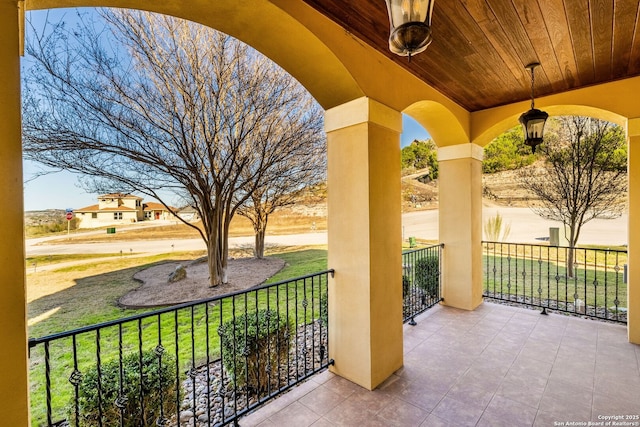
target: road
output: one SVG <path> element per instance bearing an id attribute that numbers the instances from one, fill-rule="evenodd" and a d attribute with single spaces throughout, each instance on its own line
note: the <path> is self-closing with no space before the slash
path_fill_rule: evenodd
<path id="1" fill-rule="evenodd" d="M 504 241 L 522 243 L 540 243 L 542 238 L 549 238 L 549 227 L 557 227 L 562 230 L 562 223 L 545 220 L 534 213 L 528 208 L 485 206 L 483 210 L 483 221 L 495 216 L 499 212 L 503 219 L 503 224 L 510 224 L 511 230 L 509 236 Z M 619 245 L 627 245 L 628 214 L 624 214 L 622 217 L 612 220 L 592 220 L 583 226 L 579 240 L 579 244 Z M 403 236 L 406 240 L 411 236 L 433 240 L 438 240 L 438 220 L 439 214 L 438 210 L 412 212 L 403 214 Z"/>
<path id="2" fill-rule="evenodd" d="M 27 239 L 26 244 L 27 256 L 43 255 L 89 253 L 95 254 L 106 253 L 164 253 L 176 251 L 205 250 L 202 239 L 166 239 L 135 241 L 119 241 L 112 243 L 93 243 L 47 244 L 47 240 L 59 240 L 60 236 L 52 238 Z M 549 227 L 557 227 L 562 229 L 561 224 L 542 219 L 527 208 L 499 207 L 488 206 L 483 209 L 483 217 L 485 221 L 499 212 L 503 219 L 503 224 L 510 224 L 511 231 L 506 241 L 522 243 L 540 243 L 541 239 L 549 237 Z M 579 244 L 623 245 L 627 243 L 627 225 L 628 217 L 626 214 L 616 220 L 594 220 L 584 225 Z M 438 241 L 438 210 L 403 213 L 402 226 L 404 239 L 411 237 Z M 321 245 L 327 243 L 327 235 L 324 231 L 313 233 L 267 236 L 266 245 L 288 246 L 301 245 Z M 230 248 L 249 247 L 253 244 L 253 236 L 230 238 Z"/>
<path id="3" fill-rule="evenodd" d="M 66 243 L 47 244 L 45 239 L 26 239 L 26 256 L 64 254 L 76 254 L 80 253 L 95 254 L 118 253 L 122 251 L 123 254 L 138 253 L 167 253 L 173 251 L 205 250 L 206 248 L 202 239 L 198 238 L 190 239 L 169 239 L 126 241 L 118 241 L 111 243 Z M 286 246 L 309 245 L 321 245 L 327 243 L 327 233 L 314 233 L 268 236 L 264 239 L 266 245 Z M 248 247 L 254 244 L 254 236 L 229 238 L 229 244 L 231 248 Z M 60 237 L 54 239 L 59 241 Z"/>

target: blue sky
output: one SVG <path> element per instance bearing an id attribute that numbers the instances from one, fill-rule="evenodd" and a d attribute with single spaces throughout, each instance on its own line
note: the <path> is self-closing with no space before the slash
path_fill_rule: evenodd
<path id="1" fill-rule="evenodd" d="M 87 193 L 79 186 L 78 175 L 68 172 L 60 171 L 40 176 L 36 175 L 47 169 L 36 163 L 25 161 L 23 165 L 24 187 L 24 210 L 64 209 L 71 208 L 76 209 L 97 203 L 97 195 Z M 65 19 L 69 25 L 74 25 L 76 18 L 76 12 L 72 9 L 57 9 L 59 10 L 39 11 L 28 12 L 28 17 L 36 29 L 41 29 L 48 16 L 50 21 L 55 22 L 61 19 Z M 403 132 L 401 136 L 401 147 L 408 145 L 415 139 L 428 139 L 429 135 L 423 127 L 408 116 L 403 115 Z"/>
<path id="2" fill-rule="evenodd" d="M 34 178 L 37 174 L 45 169 L 39 164 L 32 162 L 24 161 L 24 196 L 25 210 L 64 209 L 70 208 L 77 209 L 97 203 L 97 194 L 87 194 L 79 185 L 78 175 L 64 171 L 52 173 Z M 415 139 L 428 139 L 429 135 L 422 126 L 408 116 L 403 115 L 403 133 L 401 137 L 401 146 L 403 147 L 409 144 Z"/>

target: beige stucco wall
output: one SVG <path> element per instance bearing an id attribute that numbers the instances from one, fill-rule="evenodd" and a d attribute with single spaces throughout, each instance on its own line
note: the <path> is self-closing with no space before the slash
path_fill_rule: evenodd
<path id="1" fill-rule="evenodd" d="M 628 261 L 629 267 L 627 284 L 628 288 L 627 292 L 629 308 L 628 313 L 628 336 L 630 342 L 640 344 L 640 223 L 638 219 L 640 215 L 640 118 L 635 118 L 628 121 L 629 148 L 628 153 L 628 177 L 629 181 L 628 204 L 629 209 L 628 238 Z"/>
<path id="2" fill-rule="evenodd" d="M 0 198 L 4 204 L 0 246 L 0 269 L 2 276 L 0 283 L 0 343 L 3 349 L 0 354 L 0 424 L 8 426 L 28 426 L 29 420 L 25 283 L 25 254 L 24 250 L 22 164 L 20 107 L 20 74 L 19 51 L 18 10 L 16 1 L 0 0 L 0 117 L 0 183 Z"/>
<path id="3" fill-rule="evenodd" d="M 97 212 L 97 218 L 92 218 L 92 212 L 86 212 L 76 213 L 76 217 L 80 219 L 78 227 L 82 229 L 103 227 L 111 225 L 128 225 L 139 221 L 138 217 L 139 217 L 138 211 L 117 211 L 122 213 L 122 219 L 114 219 L 114 211 L 108 211 L 106 212 Z"/>
<path id="4" fill-rule="evenodd" d="M 369 98 L 362 98 L 328 111 L 325 122 L 328 142 L 328 265 L 336 271 L 335 276 L 329 283 L 329 351 L 336 364 L 330 370 L 372 390 L 403 365 L 402 315 L 400 193 L 400 157 L 399 138 L 401 127 L 401 114 Z"/>
<path id="5" fill-rule="evenodd" d="M 442 270 L 442 290 L 443 304 L 463 309 L 472 310 L 482 303 L 482 154 L 482 147 L 469 143 L 459 144 L 438 149 L 439 169 L 439 235 L 441 243 L 444 243 Z"/>

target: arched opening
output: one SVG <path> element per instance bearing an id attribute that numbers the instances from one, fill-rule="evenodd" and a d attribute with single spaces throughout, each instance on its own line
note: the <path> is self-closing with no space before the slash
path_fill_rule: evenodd
<path id="1" fill-rule="evenodd" d="M 38 394 L 40 395 L 35 396 L 34 402 L 37 401 L 41 402 L 44 404 L 47 400 L 42 394 Z M 41 413 L 39 418 L 37 418 L 38 422 L 42 421 L 42 415 Z M 326 360 L 327 356 L 326 351 L 324 354 L 324 357 Z M 24 423 L 16 423 L 16 425 L 24 425 Z M 325 295 L 325 303 L 326 301 L 326 293 Z M 177 343 L 176 346 L 177 348 Z M 40 411 L 43 412 L 45 411 Z"/>

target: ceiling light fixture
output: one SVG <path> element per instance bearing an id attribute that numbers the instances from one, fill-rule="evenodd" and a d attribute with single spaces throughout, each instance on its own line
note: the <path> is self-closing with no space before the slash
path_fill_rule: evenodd
<path id="1" fill-rule="evenodd" d="M 524 143 L 532 148 L 532 152 L 535 153 L 536 147 L 543 142 L 543 136 L 545 124 L 548 117 L 548 113 L 534 108 L 534 69 L 541 64 L 537 63 L 531 63 L 524 68 L 531 71 L 531 109 L 520 116 L 519 121 L 522 126 L 525 138 Z"/>
<path id="2" fill-rule="evenodd" d="M 407 56 L 410 62 L 412 56 L 425 50 L 432 40 L 431 25 L 431 18 L 434 4 L 434 0 L 385 0 L 387 6 L 390 24 L 389 50 L 394 53 L 401 56 Z"/>

